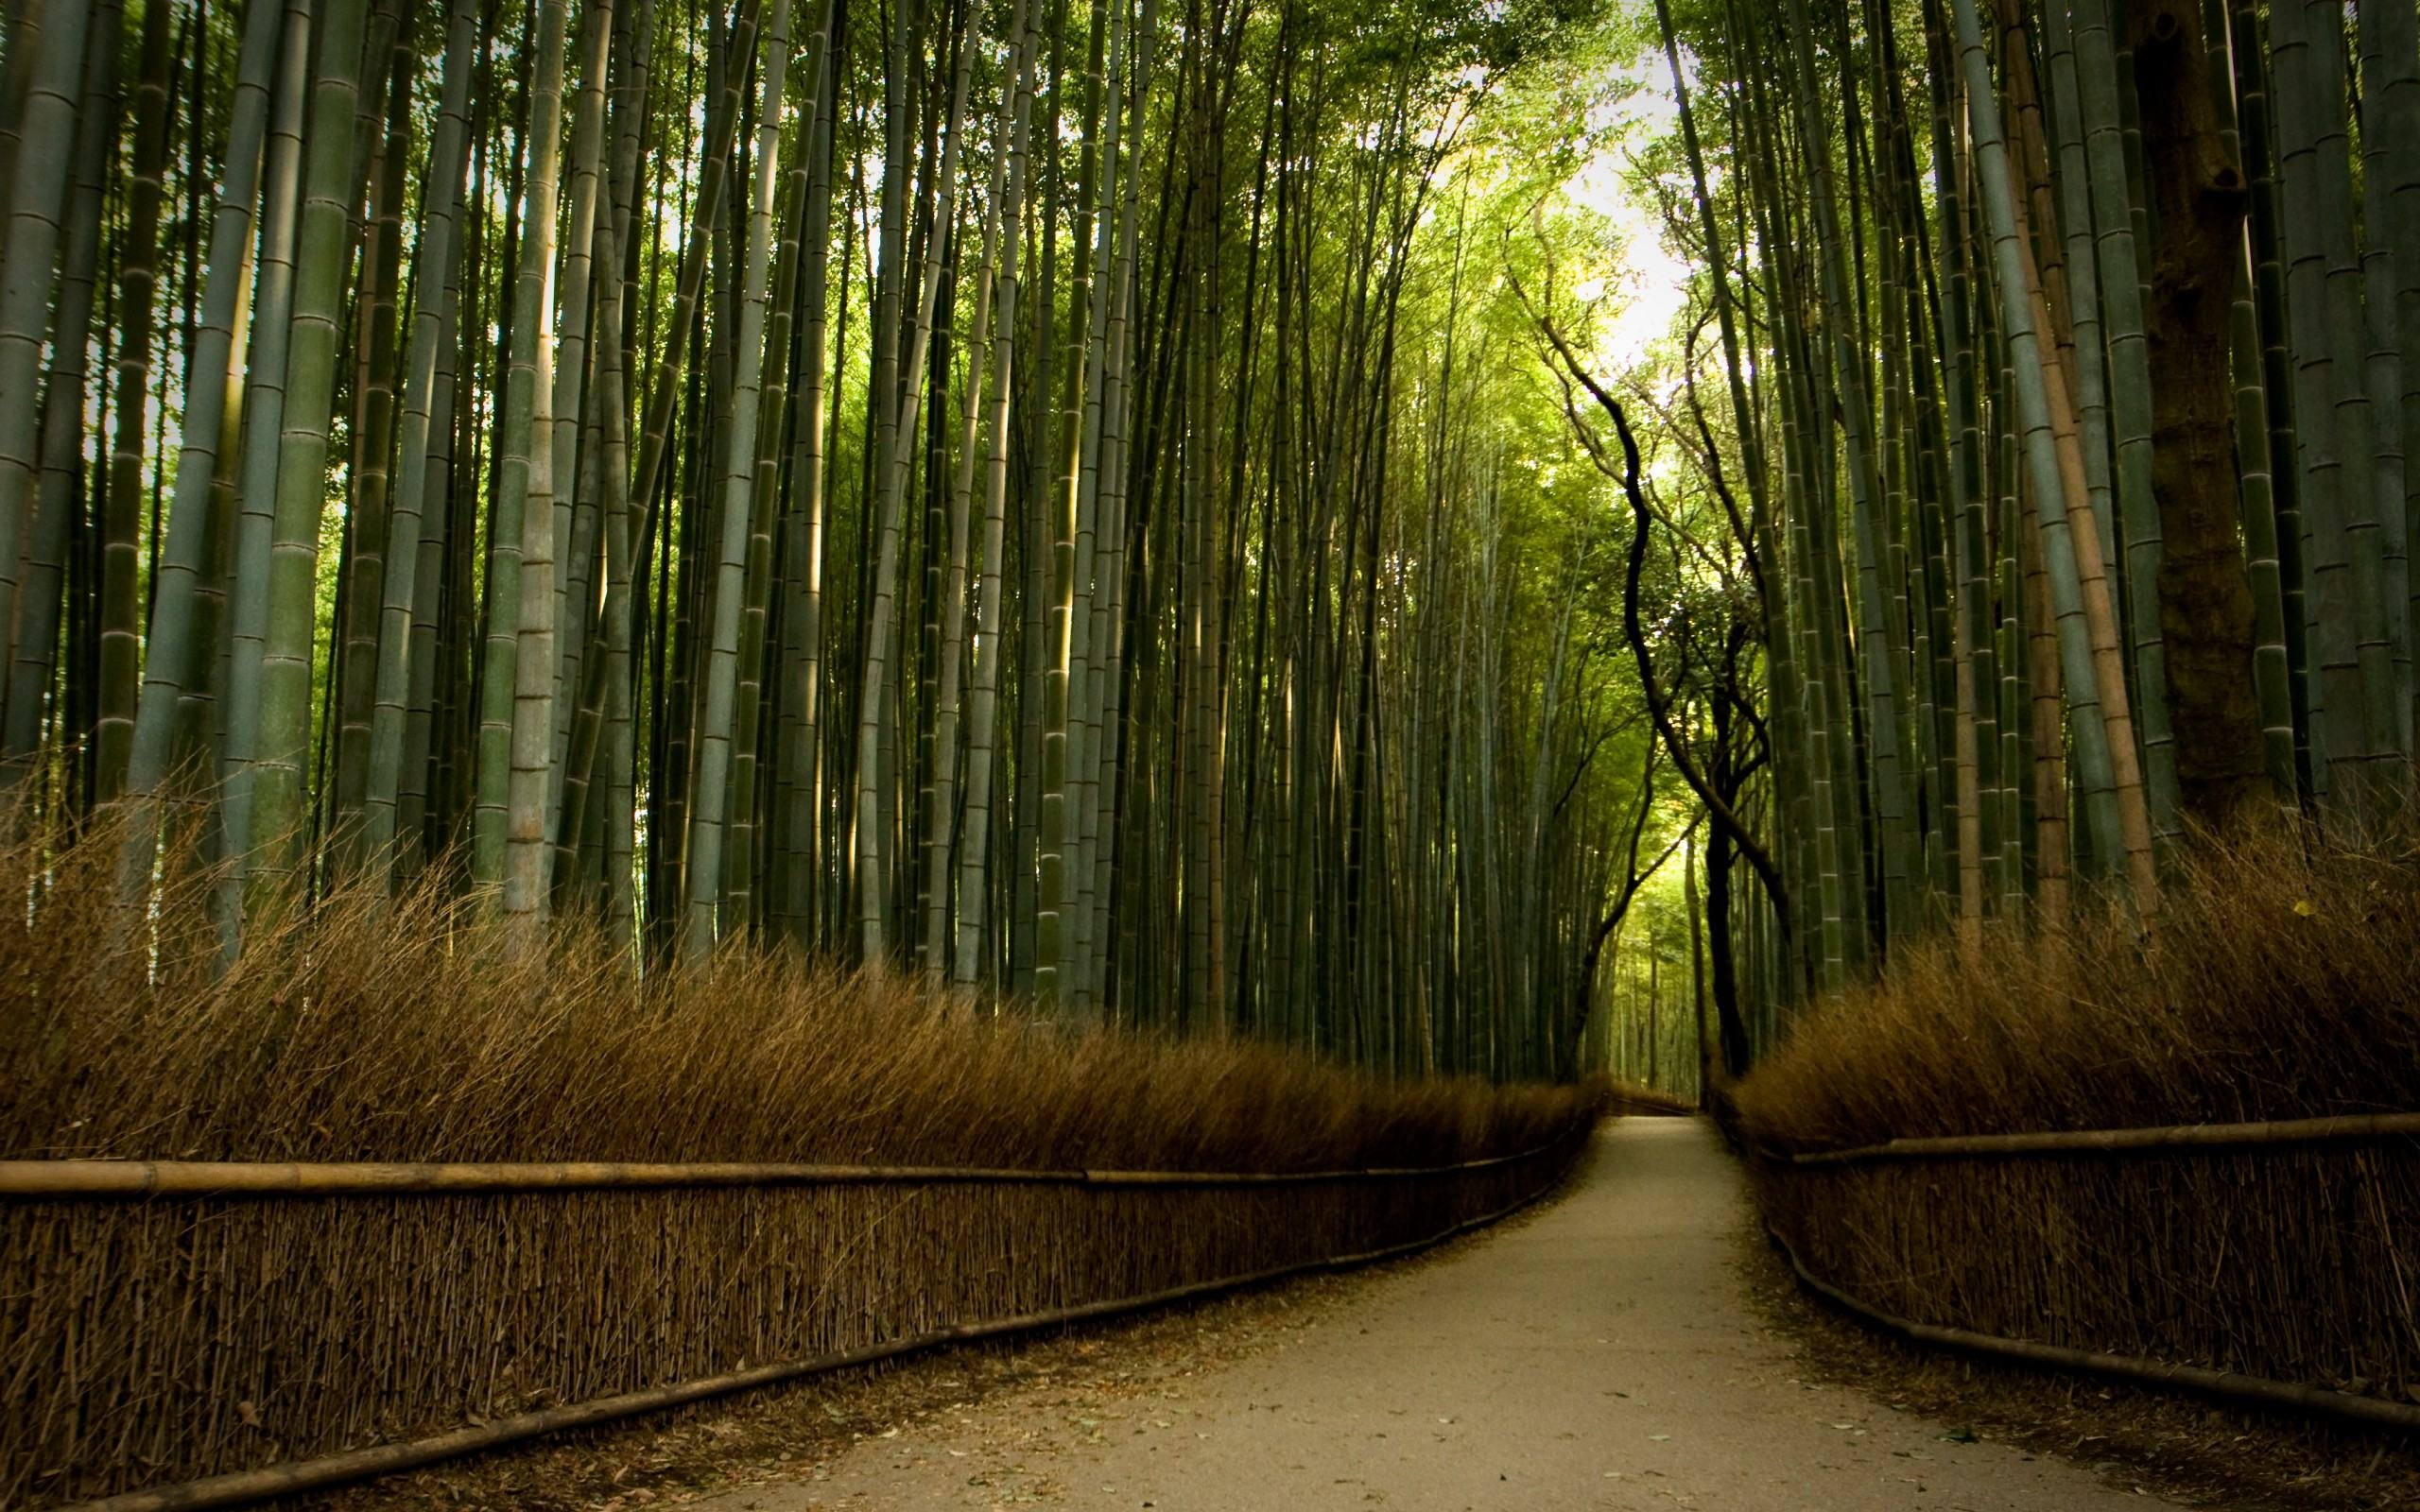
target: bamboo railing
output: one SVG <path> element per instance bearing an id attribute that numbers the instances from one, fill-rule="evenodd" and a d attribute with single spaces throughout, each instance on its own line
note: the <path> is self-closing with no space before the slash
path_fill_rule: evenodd
<path id="1" fill-rule="evenodd" d="M 1998 1134 L 1900 1138 L 1862 1146 L 1787 1152 L 1757 1146 L 1756 1153 L 1765 1160 L 1787 1165 L 1810 1166 L 1896 1160 L 1984 1158 L 2301 1145 L 2420 1136 L 2420 1113 L 2391 1113 L 2228 1124 L 2186 1125 L 2118 1129 L 2038 1131 Z"/>
<path id="2" fill-rule="evenodd" d="M 0 1160 L 0 1197 L 41 1199 L 445 1194 L 490 1194 L 528 1192 L 804 1185 L 1037 1185 L 1094 1188 L 1261 1186 L 1449 1176 L 1517 1163 L 1557 1147 L 1557 1141 L 1527 1151 L 1443 1165 L 1271 1173 L 938 1167 L 774 1162 L 272 1162 L 147 1160 L 94 1159 Z"/>

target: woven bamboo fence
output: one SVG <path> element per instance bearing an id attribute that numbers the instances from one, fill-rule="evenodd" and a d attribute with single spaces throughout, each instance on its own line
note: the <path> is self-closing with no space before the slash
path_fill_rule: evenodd
<path id="1" fill-rule="evenodd" d="M 1905 1140 L 1844 1150 L 1750 1153 L 1760 1203 L 1773 1234 L 1814 1288 L 1910 1337 L 2411 1430 L 2420 1424 L 2420 1116 L 2383 1115 L 2256 1124 Z"/>
<path id="2" fill-rule="evenodd" d="M 1533 1151 L 1454 1166 L 1290 1175 L 964 1171 L 790 1166 L 285 1166 L 0 1160 L 0 1506 L 56 1506 L 445 1435 L 509 1418 L 807 1360 L 880 1352 L 892 1342 L 950 1335 L 1403 1249 L 1452 1234 L 1537 1196 L 1566 1174 L 1585 1133 L 1580 1127 Z"/>

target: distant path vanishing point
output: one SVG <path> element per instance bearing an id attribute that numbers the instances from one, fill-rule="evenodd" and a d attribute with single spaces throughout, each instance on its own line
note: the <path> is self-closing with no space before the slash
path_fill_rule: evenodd
<path id="1" fill-rule="evenodd" d="M 1530 1512 L 1534 1509 L 1742 1512 L 2071 1512 L 2174 1505 L 2002 1443 L 1947 1441 L 1944 1427 L 1842 1388 L 1794 1380 L 1789 1349 L 1755 1318 L 1734 1268 L 1748 1200 L 1740 1176 L 1702 1120 L 1626 1119 L 1610 1126 L 1573 1191 L 1529 1220 L 1462 1243 L 1432 1263 L 1379 1276 L 1287 1343 L 1132 1396 L 1086 1395 L 1064 1385 L 1026 1388 L 853 1447 L 807 1480 L 733 1491 L 700 1503 L 720 1512 L 1009 1507 L 1254 1512 L 1387 1507 L 1392 1512 Z"/>

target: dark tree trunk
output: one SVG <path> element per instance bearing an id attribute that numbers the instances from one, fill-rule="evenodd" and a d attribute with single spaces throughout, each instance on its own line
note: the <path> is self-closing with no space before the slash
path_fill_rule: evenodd
<path id="1" fill-rule="evenodd" d="M 2254 608 L 2239 533 L 2233 438 L 2230 321 L 2235 265 L 2247 200 L 2244 177 L 2222 146 L 2209 88 L 2200 9 L 2192 0 L 2155 0 L 2138 13 L 2133 42 L 2154 235 L 2148 331 L 2153 405 L 2153 483 L 2166 548 L 2158 581 L 2182 808 L 2188 819 L 2223 829 L 2247 813 L 2274 810 L 2262 763 L 2259 716 L 2252 677 Z"/>
<path id="2" fill-rule="evenodd" d="M 1711 984 L 1722 1068 L 1727 1080 L 1743 1076 L 1749 1069 L 1751 1047 L 1740 1008 L 1732 921 L 1732 869 L 1735 855 L 1729 834 L 1720 824 L 1710 826 L 1705 856 L 1705 924 L 1711 965 Z M 1715 730 L 1714 781 L 1727 804 L 1736 806 L 1741 782 L 1732 753 L 1733 712 L 1719 694 L 1711 709 Z M 1725 660 L 1725 678 L 1737 687 L 1740 644 L 1733 637 Z"/>

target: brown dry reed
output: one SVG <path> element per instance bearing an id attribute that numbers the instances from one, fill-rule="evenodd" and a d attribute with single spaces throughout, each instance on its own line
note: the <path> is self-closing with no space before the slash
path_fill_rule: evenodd
<path id="1" fill-rule="evenodd" d="M 1777 1054 L 1731 1091 L 1733 1121 L 1749 1144 L 1782 1150 L 1867 1145 L 1897 1137 L 2136 1127 L 2420 1110 L 2420 872 L 2408 847 L 2332 845 L 2283 830 L 2199 844 L 2177 859 L 2165 910 L 2149 938 L 2121 909 L 2082 913 L 2062 941 L 1997 935 L 1970 956 L 1945 942 L 1907 953 L 1879 983 L 1813 1008 Z M 1884 1311 L 1921 1322 L 2411 1400 L 2420 1399 L 2420 1315 L 2406 1279 L 2420 1274 L 2420 1150 L 2408 1139 L 2319 1146 L 1882 1161 L 1805 1168 L 1754 1161 L 1765 1214 L 1816 1274 Z"/>
<path id="2" fill-rule="evenodd" d="M 475 907 L 425 888 L 389 903 L 364 887 L 340 889 L 302 921 L 259 934 L 227 971 L 207 930 L 133 940 L 113 891 L 112 846 L 99 834 L 45 858 L 38 911 L 0 923 L 0 1059 L 13 1095 L 0 1106 L 0 1157 L 299 1160 L 756 1160 L 1269 1171 L 1443 1163 L 1530 1147 L 1567 1125 L 1585 1098 L 1573 1089 L 1496 1089 L 1460 1079 L 1389 1082 L 1244 1040 L 1179 1042 L 1115 1033 L 1070 1034 L 1011 1005 L 938 997 L 908 977 L 810 965 L 789 951 L 726 949 L 700 967 L 637 975 L 596 935 L 572 928 L 535 950 L 479 921 Z M 0 876 L 28 876 L 24 848 L 0 851 Z M 192 883 L 166 902 L 169 917 L 193 919 Z"/>
<path id="3" fill-rule="evenodd" d="M 1057 1029 L 1006 1005 L 933 996 L 896 975 L 836 972 L 776 951 L 728 949 L 701 967 L 637 977 L 593 934 L 522 942 L 431 890 L 390 902 L 341 887 L 302 920 L 257 932 L 227 968 L 199 902 L 211 879 L 182 868 L 147 918 L 119 904 L 110 834 L 65 846 L 0 848 L 0 872 L 26 887 L 0 937 L 0 1158 L 423 1161 L 715 1160 L 1262 1172 L 1437 1165 L 1546 1147 L 1545 1155 L 1469 1174 L 1241 1189 L 869 1185 L 357 1198 L 13 1201 L 0 1213 L 0 1505 L 47 1505 L 446 1430 L 496 1416 L 878 1343 L 947 1326 L 1113 1299 L 1415 1241 L 1535 1194 L 1564 1171 L 1603 1090 L 1382 1080 L 1241 1041 L 1182 1043 Z"/>

